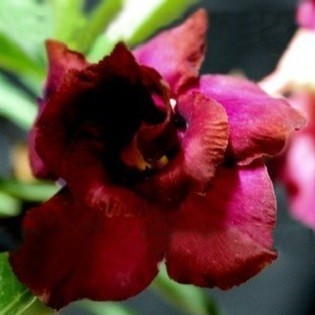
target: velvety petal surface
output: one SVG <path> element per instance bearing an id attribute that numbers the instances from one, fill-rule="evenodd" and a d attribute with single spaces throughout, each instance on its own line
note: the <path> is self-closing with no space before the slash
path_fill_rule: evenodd
<path id="1" fill-rule="evenodd" d="M 284 145 L 287 138 L 292 131 L 299 129 L 304 126 L 306 122 L 304 118 L 283 99 L 278 99 L 272 98 L 264 92 L 256 85 L 244 79 L 221 75 L 206 75 L 201 77 L 199 85 L 197 89 L 202 93 L 209 97 L 213 98 L 225 108 L 228 115 L 230 130 L 230 152 L 235 160 L 242 164 L 247 164 L 255 159 L 265 155 L 274 155 L 280 152 Z"/>
<path id="2" fill-rule="evenodd" d="M 171 278 L 182 283 L 190 283 L 198 286 L 209 287 L 217 286 L 224 289 L 240 284 L 257 273 L 276 258 L 276 253 L 271 250 L 272 242 L 272 235 L 275 219 L 275 199 L 271 182 L 264 166 L 260 162 L 248 166 L 221 170 L 214 181 L 212 186 L 206 194 L 191 194 L 178 212 L 174 214 L 170 245 L 166 257 L 167 270 Z"/>
<path id="3" fill-rule="evenodd" d="M 225 110 L 222 105 L 198 92 L 190 92 L 179 98 L 177 108 L 180 115 L 185 119 L 187 126 L 182 136 L 182 146 L 184 162 L 183 168 L 186 174 L 195 181 L 201 183 L 208 183 L 214 176 L 217 166 L 223 162 L 225 151 L 228 144 L 229 133 L 228 118 Z"/>
<path id="4" fill-rule="evenodd" d="M 69 191 L 63 190 L 50 200 L 39 207 L 32 210 L 26 215 L 23 226 L 24 230 L 24 240 L 20 248 L 11 254 L 10 261 L 14 271 L 22 282 L 26 284 L 30 290 L 51 307 L 58 309 L 75 300 L 85 298 L 96 300 L 118 300 L 125 299 L 136 294 L 148 286 L 158 271 L 157 264 L 163 259 L 166 234 L 163 224 L 163 220 L 153 206 L 138 198 L 127 199 L 117 193 L 113 198 L 118 199 L 119 203 L 108 203 L 105 207 L 85 208 L 73 199 Z"/>
<path id="5" fill-rule="evenodd" d="M 70 69 L 58 90 L 50 99 L 35 125 L 35 149 L 39 155 L 51 169 L 60 176 L 63 176 L 61 172 L 62 162 L 70 143 L 82 126 L 87 123 L 94 126 L 103 128 L 103 139 L 113 152 L 131 141 L 134 134 L 141 125 L 142 120 L 150 120 L 156 116 L 157 111 L 152 102 L 150 92 L 161 92 L 154 90 L 164 86 L 158 73 L 152 69 L 140 66 L 124 45 L 119 44 L 110 56 L 104 58 L 100 63 L 88 67 L 81 71 Z"/>
<path id="6" fill-rule="evenodd" d="M 57 178 L 58 176 L 53 174 L 53 173 L 45 164 L 38 154 L 35 148 L 35 144 L 36 132 L 34 128 L 32 128 L 29 133 L 28 138 L 28 148 L 30 164 L 32 171 L 33 175 L 38 178 L 45 179 L 49 179 L 53 180 Z"/>
<path id="7" fill-rule="evenodd" d="M 88 63 L 85 59 L 84 55 L 77 52 L 71 50 L 64 44 L 60 42 L 53 40 L 46 40 L 46 46 L 47 52 L 49 65 L 48 74 L 47 80 L 45 88 L 45 98 L 50 97 L 57 89 L 69 69 L 81 70 L 87 67 Z"/>
<path id="8" fill-rule="evenodd" d="M 205 44 L 205 39 L 207 27 L 207 14 L 205 10 L 200 9 L 189 18 L 181 25 L 177 27 L 159 34 L 155 37 L 139 47 L 133 52 L 137 60 L 141 63 L 156 69 L 170 85 L 172 89 L 176 92 L 184 85 L 197 78 L 200 66 L 204 58 Z"/>
<path id="9" fill-rule="evenodd" d="M 227 115 L 224 108 L 214 100 L 206 97 L 197 91 L 186 93 L 179 98 L 176 107 L 177 120 L 180 120 L 179 124 L 183 125 L 178 134 L 180 145 L 180 150 L 174 159 L 173 159 L 160 171 L 156 174 L 145 179 L 137 188 L 146 195 L 152 197 L 162 200 L 172 201 L 182 197 L 187 193 L 187 189 L 192 185 L 199 190 L 203 190 L 206 186 L 214 177 L 217 166 L 223 162 L 225 152 L 228 142 L 229 130 L 228 126 Z"/>
<path id="10" fill-rule="evenodd" d="M 70 50 L 63 43 L 53 40 L 46 40 L 46 47 L 49 65 L 48 72 L 43 99 L 38 99 L 38 116 L 35 125 L 37 124 L 38 117 L 40 116 L 44 109 L 49 98 L 54 94 L 64 78 L 68 70 L 71 69 L 81 70 L 88 66 L 88 63 L 82 54 Z M 33 127 L 30 131 L 29 136 L 29 150 L 30 162 L 34 175 L 39 178 L 46 179 L 53 179 L 56 177 L 44 162 L 38 154 L 35 148 L 36 128 Z"/>

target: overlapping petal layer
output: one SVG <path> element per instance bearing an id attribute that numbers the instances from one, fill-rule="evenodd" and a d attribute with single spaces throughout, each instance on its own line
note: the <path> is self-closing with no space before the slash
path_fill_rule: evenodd
<path id="1" fill-rule="evenodd" d="M 235 160 L 240 164 L 247 164 L 255 159 L 265 155 L 274 155 L 280 152 L 283 147 L 288 136 L 291 132 L 304 126 L 306 122 L 304 118 L 283 99 L 273 99 L 253 83 L 243 79 L 234 78 L 230 76 L 218 75 L 206 75 L 201 77 L 198 90 L 208 96 L 213 98 L 218 102 L 223 105 L 227 112 L 230 126 L 230 152 Z"/>
<path id="2" fill-rule="evenodd" d="M 166 167 L 156 174 L 147 179 L 137 187 L 149 197 L 158 196 L 158 200 L 177 200 L 176 196 L 180 196 L 186 192 L 187 185 L 191 184 L 199 189 L 203 190 L 208 183 L 212 180 L 219 164 L 223 162 L 226 148 L 228 143 L 229 129 L 227 115 L 223 107 L 214 100 L 206 97 L 197 91 L 193 91 L 182 95 L 178 100 L 176 108 L 178 117 L 185 125 L 178 131 L 180 140 L 180 152 Z"/>
<path id="3" fill-rule="evenodd" d="M 174 214 L 169 248 L 166 254 L 166 262 L 168 273 L 174 280 L 184 283 L 190 283 L 200 286 L 208 287 L 217 286 L 224 289 L 243 282 L 257 273 L 265 266 L 276 258 L 276 253 L 271 250 L 272 242 L 272 231 L 275 219 L 275 199 L 270 179 L 264 166 L 260 162 L 250 166 L 227 169 L 223 169 L 217 176 L 210 189 L 204 194 L 192 193 L 188 198 L 179 211 Z"/>
<path id="4" fill-rule="evenodd" d="M 113 53 L 109 56 L 104 58 L 99 64 L 90 66 L 81 71 L 70 70 L 56 94 L 53 95 L 47 104 L 44 111 L 40 116 L 34 127 L 36 132 L 35 149 L 48 166 L 62 177 L 61 164 L 69 145 L 79 128 L 89 122 L 103 129 L 103 133 L 106 138 L 107 145 L 112 146 L 111 150 L 117 150 L 117 146 L 126 145 L 139 127 L 142 120 L 152 122 L 150 117 L 162 119 L 152 102 L 150 92 L 161 93 L 165 87 L 162 83 L 159 74 L 153 69 L 143 68 L 137 64 L 131 53 L 122 44 L 117 46 Z M 122 88 L 124 93 L 119 92 Z M 151 90 L 147 88 L 148 83 Z M 49 138 L 49 143 L 45 140 Z"/>
<path id="5" fill-rule="evenodd" d="M 137 200 L 123 199 L 118 193 L 116 197 L 122 208 L 118 209 L 117 204 L 108 203 L 106 208 L 99 207 L 91 209 L 85 208 L 73 198 L 68 190 L 63 190 L 41 206 L 29 212 L 24 221 L 24 241 L 19 250 L 11 254 L 10 261 L 18 277 L 43 301 L 52 307 L 58 309 L 72 301 L 79 299 L 86 298 L 97 300 L 121 300 L 136 294 L 148 286 L 158 271 L 158 262 L 162 260 L 164 255 L 167 234 L 164 223 L 164 218 L 154 205 L 134 196 Z M 110 199 L 114 197 L 111 191 Z"/>
<path id="6" fill-rule="evenodd" d="M 46 46 L 49 64 L 48 72 L 43 99 L 38 100 L 38 116 L 35 123 L 36 124 L 50 97 L 54 94 L 64 78 L 68 70 L 72 69 L 81 70 L 88 66 L 88 63 L 82 54 L 69 50 L 65 44 L 52 40 L 47 40 Z M 35 127 L 30 130 L 29 137 L 29 149 L 30 162 L 33 172 L 36 177 L 47 179 L 54 179 L 56 176 L 45 164 L 35 148 L 35 141 L 37 132 Z"/>
<path id="7" fill-rule="evenodd" d="M 139 47 L 133 52 L 138 62 L 142 64 L 152 67 L 157 70 L 170 85 L 175 94 L 185 84 L 191 83 L 197 79 L 199 74 L 199 69 L 203 60 L 205 51 L 205 39 L 207 27 L 207 14 L 205 10 L 201 9 L 191 16 L 180 26 L 161 33 L 146 43 Z"/>
<path id="8" fill-rule="evenodd" d="M 68 70 L 72 69 L 81 70 L 87 67 L 89 64 L 83 55 L 75 51 L 69 50 L 67 46 L 57 41 L 51 40 L 47 40 L 46 45 L 49 66 L 48 70 L 48 74 L 45 89 L 45 99 L 50 97 L 53 93 L 54 94 L 64 78 Z"/>

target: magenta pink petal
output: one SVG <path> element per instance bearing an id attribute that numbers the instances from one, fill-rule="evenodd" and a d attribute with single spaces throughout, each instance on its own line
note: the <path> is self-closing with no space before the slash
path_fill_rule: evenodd
<path id="1" fill-rule="evenodd" d="M 205 10 L 200 9 L 189 18 L 181 25 L 170 30 L 162 32 L 151 40 L 137 48 L 134 52 L 136 59 L 141 63 L 156 69 L 170 85 L 172 89 L 176 92 L 184 85 L 198 77 L 199 69 L 204 57 L 205 45 L 205 39 L 207 27 L 207 14 Z"/>
<path id="2" fill-rule="evenodd" d="M 136 294 L 148 286 L 158 271 L 158 263 L 163 259 L 166 235 L 165 226 L 155 207 L 138 198 L 135 203 L 139 208 L 134 208 L 134 200 L 120 198 L 119 191 L 115 197 L 120 203 L 121 208 L 117 208 L 118 204 L 108 203 L 106 208 L 82 208 L 80 204 L 75 201 L 67 190 L 63 190 L 43 205 L 30 211 L 24 221 L 24 241 L 21 247 L 10 255 L 10 261 L 15 273 L 30 289 L 35 294 L 44 302 L 55 309 L 59 309 L 72 301 L 84 298 L 89 298 L 95 300 L 118 300 L 125 299 Z M 111 216 L 106 215 L 111 212 Z"/>
<path id="3" fill-rule="evenodd" d="M 272 184 L 265 168 L 261 163 L 244 167 L 222 169 L 206 194 L 191 194 L 178 212 L 174 214 L 170 246 L 166 256 L 167 269 L 171 278 L 182 283 L 190 283 L 199 286 L 209 287 L 216 286 L 226 289 L 243 282 L 257 273 L 276 258 L 276 253 L 271 250 L 276 207 Z"/>
<path id="4" fill-rule="evenodd" d="M 207 96 L 213 98 L 218 102 L 223 105 L 227 112 L 229 120 L 230 130 L 230 149 L 233 156 L 240 164 L 247 164 L 255 159 L 265 155 L 274 155 L 280 152 L 284 145 L 287 138 L 291 132 L 304 126 L 306 122 L 304 118 L 283 99 L 276 99 L 269 96 L 256 85 L 244 79 L 221 75 L 206 75 L 201 77 L 198 90 Z"/>

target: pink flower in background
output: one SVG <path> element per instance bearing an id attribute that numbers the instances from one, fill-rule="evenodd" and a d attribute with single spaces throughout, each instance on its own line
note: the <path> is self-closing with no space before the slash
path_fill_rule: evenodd
<path id="1" fill-rule="evenodd" d="M 297 21 L 301 27 L 303 27 L 315 30 L 315 0 L 302 0 L 298 7 L 297 12 Z"/>
<path id="2" fill-rule="evenodd" d="M 311 228 L 315 230 L 315 57 L 315 1 L 304 1 L 299 5 L 297 13 L 297 19 L 300 26 L 280 60 L 274 72 L 259 83 L 261 87 L 272 95 L 286 95 L 291 105 L 304 114 L 308 120 L 308 124 L 306 128 L 294 134 L 286 149 L 277 160 L 273 160 L 271 164 L 272 169 L 280 183 L 284 184 L 287 190 L 288 195 L 289 207 L 293 216 Z"/>
<path id="3" fill-rule="evenodd" d="M 16 275 L 43 301 L 57 310 L 73 300 L 85 298 L 100 300 L 121 300 L 137 294 L 149 285 L 158 272 L 158 265 L 164 258 L 169 276 L 178 282 L 225 289 L 241 283 L 254 275 L 276 258 L 276 254 L 272 249 L 272 233 L 274 226 L 276 208 L 273 187 L 263 162 L 263 157 L 274 155 L 281 151 L 290 132 L 303 126 L 305 120 L 282 99 L 271 98 L 252 82 L 223 75 L 199 75 L 199 69 L 204 56 L 207 21 L 205 11 L 199 10 L 181 25 L 158 35 L 131 53 L 123 44 L 118 44 L 112 53 L 97 64 L 88 64 L 82 55 L 69 50 L 61 43 L 50 41 L 47 45 L 50 64 L 44 99 L 40 103 L 39 115 L 31 132 L 30 149 L 33 169 L 36 175 L 46 178 L 63 180 L 65 185 L 58 194 L 26 215 L 23 226 L 24 239 L 19 249 L 11 253 L 10 260 Z"/>
<path id="4" fill-rule="evenodd" d="M 287 188 L 290 208 L 294 217 L 313 229 L 315 229 L 315 91 L 311 92 L 305 92 L 295 93 L 289 100 L 293 106 L 304 112 L 309 121 L 307 127 L 295 134 L 293 138 L 291 139 L 287 150 L 285 154 L 285 158 L 280 175 L 281 182 L 284 183 Z"/>

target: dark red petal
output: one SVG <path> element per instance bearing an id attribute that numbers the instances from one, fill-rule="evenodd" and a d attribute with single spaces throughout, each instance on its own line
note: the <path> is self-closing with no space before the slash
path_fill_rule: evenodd
<path id="1" fill-rule="evenodd" d="M 249 166 L 222 170 L 217 176 L 210 190 L 205 194 L 191 194 L 178 212 L 174 214 L 170 247 L 166 256 L 166 261 L 168 272 L 171 278 L 182 283 L 188 283 L 206 287 L 217 286 L 226 289 L 239 284 L 258 273 L 263 268 L 276 258 L 276 253 L 271 250 L 272 242 L 272 234 L 275 218 L 275 199 L 272 184 L 264 167 L 261 163 Z"/>
<path id="2" fill-rule="evenodd" d="M 38 98 L 37 102 L 38 108 L 38 114 L 33 126 L 30 130 L 29 132 L 28 139 L 28 148 L 30 164 L 33 175 L 38 178 L 45 179 L 55 180 L 58 176 L 54 175 L 53 173 L 47 166 L 38 154 L 35 148 L 36 131 L 35 127 L 40 116 L 45 106 L 46 102 Z"/>
<path id="3" fill-rule="evenodd" d="M 211 181 L 215 173 L 217 167 L 223 160 L 228 141 L 228 125 L 226 112 L 222 106 L 212 99 L 210 99 L 197 92 L 190 92 L 180 97 L 177 106 L 178 112 L 187 123 L 187 128 L 183 132 L 179 134 L 181 145 L 180 151 L 174 159 L 166 166 L 157 173 L 147 178 L 141 183 L 136 188 L 149 197 L 170 202 L 177 201 L 185 195 L 188 188 L 192 183 L 199 190 L 203 190 L 207 184 Z"/>
<path id="4" fill-rule="evenodd" d="M 299 129 L 305 125 L 305 119 L 283 99 L 276 99 L 271 97 L 264 92 L 257 86 L 247 80 L 220 75 L 207 75 L 201 77 L 200 84 L 198 90 L 208 96 L 213 98 L 225 107 L 228 115 L 230 127 L 230 144 L 233 157 L 241 164 L 247 164 L 263 155 L 274 155 L 280 152 L 283 147 L 288 136 L 294 130 Z"/>
<path id="5" fill-rule="evenodd" d="M 51 307 L 59 309 L 72 301 L 85 298 L 96 300 L 120 300 L 125 299 L 136 294 L 148 286 L 158 271 L 157 265 L 163 258 L 166 234 L 162 219 L 155 210 L 154 205 L 150 205 L 139 198 L 126 199 L 126 195 L 121 197 L 118 190 L 116 196 L 109 196 L 117 199 L 118 203 L 109 203 L 98 208 L 84 208 L 74 200 L 68 191 L 63 190 L 43 205 L 30 211 L 26 216 L 23 227 L 25 238 L 20 248 L 11 254 L 10 261 L 14 271 L 20 280 L 29 287 L 32 292 Z M 118 207 L 128 208 L 128 213 L 123 209 Z"/>
<path id="6" fill-rule="evenodd" d="M 162 32 L 151 40 L 139 47 L 133 52 L 137 60 L 141 63 L 156 69 L 170 85 L 176 93 L 180 87 L 197 78 L 200 66 L 203 60 L 205 48 L 205 36 L 207 28 L 207 15 L 206 11 L 201 9 L 196 12 L 181 25 L 170 30 Z"/>
<path id="7" fill-rule="evenodd" d="M 46 46 L 48 57 L 49 67 L 45 90 L 45 98 L 50 97 L 57 89 L 69 69 L 81 70 L 87 67 L 88 63 L 83 55 L 77 52 L 68 49 L 66 45 L 60 42 L 53 40 L 46 40 Z"/>
<path id="8" fill-rule="evenodd" d="M 152 103 L 150 93 L 146 85 L 146 81 L 155 80 L 155 85 L 162 88 L 161 78 L 153 69 L 149 70 L 138 65 L 132 55 L 121 43 L 115 49 L 111 55 L 105 58 L 98 64 L 92 65 L 81 71 L 69 70 L 58 90 L 50 99 L 35 125 L 35 149 L 47 166 L 60 176 L 62 176 L 60 168 L 68 147 L 81 124 L 90 123 L 102 126 L 107 142 L 111 142 L 112 149 L 131 140 L 133 134 L 139 127 L 141 121 L 148 112 L 157 110 Z"/>
<path id="9" fill-rule="evenodd" d="M 44 110 L 49 98 L 54 94 L 64 78 L 68 70 L 71 69 L 81 70 L 88 66 L 88 63 L 82 54 L 70 50 L 63 43 L 53 40 L 46 40 L 46 46 L 49 65 L 48 74 L 45 86 L 45 91 L 44 98 L 38 101 L 38 116 L 35 124 L 36 126 L 38 118 Z M 34 175 L 39 178 L 48 179 L 55 179 L 56 177 L 44 162 L 38 154 L 35 148 L 35 142 L 37 130 L 34 126 L 30 131 L 29 138 L 29 142 L 30 162 Z"/>

